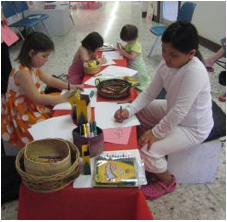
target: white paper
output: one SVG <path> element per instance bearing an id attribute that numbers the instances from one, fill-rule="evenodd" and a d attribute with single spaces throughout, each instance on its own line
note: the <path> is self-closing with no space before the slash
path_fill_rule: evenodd
<path id="1" fill-rule="evenodd" d="M 37 140 L 49 138 L 59 138 L 67 140 L 71 142 L 73 142 L 72 132 L 77 126 L 74 124 L 70 115 L 65 115 L 63 116 L 55 117 L 39 122 L 35 124 L 30 128 L 28 130 L 34 139 L 35 140 Z"/>
<path id="2" fill-rule="evenodd" d="M 91 97 L 93 98 L 90 98 L 90 103 L 91 107 L 95 107 L 95 105 L 97 101 L 97 89 L 95 88 L 84 88 L 84 91 L 81 92 L 81 94 L 88 95 L 90 95 L 90 92 L 93 91 L 96 93 Z M 72 108 L 69 102 L 64 102 L 66 103 L 61 103 L 54 106 L 53 110 L 71 110 Z M 67 90 L 62 90 L 61 94 L 65 93 L 66 91 Z"/>
<path id="3" fill-rule="evenodd" d="M 138 174 L 140 180 L 140 176 L 144 181 L 143 180 L 141 185 L 145 185 L 147 182 L 148 181 L 144 180 L 145 176 L 145 174 L 143 166 L 143 162 L 140 156 L 139 150 L 137 149 L 130 149 L 130 150 L 112 151 L 106 151 L 102 152 L 102 154 L 106 154 L 113 155 L 111 154 L 120 155 L 129 155 L 136 158 L 136 162 L 138 163 Z M 80 176 L 76 179 L 75 179 L 73 184 L 73 188 L 88 188 L 92 187 L 93 177 L 94 169 L 95 157 L 94 157 L 90 159 L 91 171 L 91 175 L 86 175 L 80 174 Z M 80 167 L 83 167 L 82 164 L 83 163 L 80 163 Z"/>
<path id="4" fill-rule="evenodd" d="M 113 65 L 117 63 L 115 62 L 110 58 L 106 58 L 107 62 L 101 65 L 102 66 Z"/>
<path id="5" fill-rule="evenodd" d="M 97 104 L 96 102 L 95 113 L 95 118 L 97 126 L 103 129 L 113 128 L 120 127 L 133 126 L 140 125 L 140 123 L 136 116 L 135 115 L 128 119 L 123 121 L 123 123 L 119 123 L 115 122 L 114 117 L 115 112 L 120 108 L 119 104 L 111 102 L 98 102 Z M 125 104 L 121 104 L 122 108 L 125 108 L 129 103 Z"/>
<path id="6" fill-rule="evenodd" d="M 95 81 L 95 80 L 100 78 L 100 76 L 96 76 L 98 77 L 92 77 L 85 82 L 83 83 L 91 86 L 96 86 Z M 105 77 L 101 76 L 101 79 L 110 79 L 114 77 L 112 76 L 103 76 Z"/>
<path id="7" fill-rule="evenodd" d="M 135 75 L 137 72 L 138 71 L 129 68 L 118 66 L 109 66 L 103 70 L 96 75 L 106 76 L 119 77 L 130 76 L 130 77 Z"/>
<path id="8" fill-rule="evenodd" d="M 123 56 L 117 51 L 109 51 L 107 52 L 103 52 L 102 55 L 103 57 L 112 59 L 113 60 L 123 59 Z"/>
<path id="9" fill-rule="evenodd" d="M 61 103 L 54 106 L 53 110 L 71 110 L 72 108 L 69 102 L 64 102 L 66 103 Z"/>

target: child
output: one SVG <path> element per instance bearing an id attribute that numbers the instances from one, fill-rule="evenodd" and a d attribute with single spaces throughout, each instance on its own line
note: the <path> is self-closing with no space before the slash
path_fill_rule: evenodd
<path id="1" fill-rule="evenodd" d="M 7 90 L 8 81 L 9 75 L 12 69 L 9 53 L 9 48 L 6 44 L 6 43 L 2 41 L 1 44 L 1 78 L 1 94 L 5 94 Z M 3 10 L 1 7 L 1 25 L 7 25 L 7 21 L 4 15 Z"/>
<path id="2" fill-rule="evenodd" d="M 103 46 L 103 42 L 104 42 L 102 37 L 99 33 L 95 32 L 93 32 L 89 34 L 81 41 L 82 44 L 77 51 L 74 57 L 73 62 L 70 67 L 68 73 L 69 75 L 69 79 L 70 83 L 75 84 L 81 84 L 83 80 L 84 74 L 84 62 L 91 60 L 96 58 L 96 53 L 99 48 Z M 107 63 L 105 58 L 101 58 L 99 60 L 101 64 Z"/>
<path id="3" fill-rule="evenodd" d="M 125 25 L 122 29 L 120 33 L 120 38 L 127 43 L 123 48 L 118 42 L 117 47 L 117 49 L 120 53 L 121 54 L 128 59 L 128 67 L 137 71 L 138 72 L 135 77 L 140 84 L 138 88 L 142 90 L 150 83 L 150 79 L 147 74 L 146 66 L 142 56 L 142 49 L 141 45 L 138 40 L 138 30 L 136 26 L 132 25 Z"/>
<path id="4" fill-rule="evenodd" d="M 12 70 L 9 77 L 8 89 L 2 103 L 2 130 L 1 134 L 3 140 L 17 147 L 24 147 L 32 138 L 27 129 L 33 124 L 51 117 L 51 110 L 46 106 L 53 105 L 64 102 L 67 102 L 72 93 L 71 90 L 62 95 L 46 95 L 41 92 L 39 80 L 40 80 L 52 87 L 63 89 L 67 89 L 68 84 L 47 74 L 47 73 L 40 69 L 48 59 L 48 57 L 54 49 L 54 45 L 49 37 L 41 33 L 34 32 L 28 36 L 24 42 L 21 50 L 17 59 L 18 63 Z M 71 89 L 81 88 L 81 85 L 70 85 Z"/>
<path id="5" fill-rule="evenodd" d="M 158 67 L 153 81 L 147 89 L 139 95 L 137 99 L 130 106 L 125 109 L 116 111 L 115 116 L 116 121 L 119 122 L 136 114 L 141 123 L 139 130 L 140 134 L 139 140 L 140 152 L 145 164 L 146 171 L 154 174 L 157 178 L 158 182 L 141 187 L 147 199 L 154 200 L 167 193 L 174 191 L 176 187 L 176 182 L 174 176 L 169 173 L 167 169 L 167 163 L 165 156 L 175 152 L 189 148 L 202 143 L 208 136 L 213 126 L 212 108 L 209 77 L 205 68 L 201 61 L 195 56 L 198 49 L 199 40 L 197 30 L 192 24 L 182 21 L 178 21 L 169 26 L 164 33 L 162 37 L 162 53 L 163 59 Z M 167 91 L 166 100 L 155 100 L 163 88 Z"/>

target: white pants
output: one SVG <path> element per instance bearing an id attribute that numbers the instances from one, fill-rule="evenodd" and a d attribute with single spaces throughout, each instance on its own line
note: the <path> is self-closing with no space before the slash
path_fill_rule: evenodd
<path id="1" fill-rule="evenodd" d="M 192 147 L 203 142 L 202 138 L 197 138 L 195 134 L 190 131 L 190 128 L 185 127 L 179 125 L 179 126 L 175 127 L 171 133 L 164 138 L 153 143 L 149 151 L 147 145 L 143 146 L 140 150 L 141 157 L 144 161 L 145 165 L 145 170 L 149 172 L 156 173 L 164 173 L 167 169 L 167 162 L 165 156 L 172 153 Z M 152 129 L 167 113 L 167 106 L 165 100 L 156 100 L 151 103 L 144 109 L 137 113 L 138 118 L 141 123 L 141 125 L 138 129 L 139 136 L 148 129 Z"/>

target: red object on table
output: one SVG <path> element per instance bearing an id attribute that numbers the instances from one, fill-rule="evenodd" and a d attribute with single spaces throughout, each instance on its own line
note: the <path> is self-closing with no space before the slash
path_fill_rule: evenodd
<path id="1" fill-rule="evenodd" d="M 51 193 L 39 193 L 29 190 L 23 183 L 20 188 L 18 215 L 18 220 L 95 220 L 152 220 L 154 219 L 151 213 L 141 190 L 137 188 L 79 188 L 73 189 L 72 183 L 62 190 Z M 136 127 L 132 127 L 132 130 L 129 141 L 127 145 L 104 143 L 104 151 L 138 149 Z M 52 116 L 58 116 L 70 114 L 72 110 L 55 110 Z M 121 62 L 122 65 L 127 64 L 126 59 Z"/>

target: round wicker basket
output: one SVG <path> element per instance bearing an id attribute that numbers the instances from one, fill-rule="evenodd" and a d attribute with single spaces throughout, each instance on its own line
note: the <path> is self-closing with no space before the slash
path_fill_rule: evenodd
<path id="1" fill-rule="evenodd" d="M 96 67 L 90 67 L 84 66 L 84 70 L 85 74 L 92 75 L 94 75 L 98 73 L 98 71 L 99 73 L 101 69 L 101 65 L 97 65 Z"/>
<path id="2" fill-rule="evenodd" d="M 70 149 L 68 143 L 62 140 L 50 139 L 44 139 L 42 140 L 32 141 L 25 146 L 24 155 L 24 163 L 25 171 L 30 174 L 38 176 L 49 176 L 54 174 L 63 172 L 64 171 L 70 167 L 71 163 L 71 156 Z M 56 158 L 60 158 L 57 162 L 53 163 L 48 162 L 48 157 Z M 47 159 L 43 159 L 46 158 L 47 156 Z"/>
<path id="3" fill-rule="evenodd" d="M 25 171 L 24 162 L 24 156 L 25 148 L 21 149 L 17 155 L 16 160 L 16 169 L 22 178 L 22 182 L 30 189 L 37 192 L 46 193 L 53 192 L 62 189 L 68 185 L 75 179 L 79 176 L 79 156 L 80 156 L 78 148 L 75 145 L 68 141 L 60 140 L 67 143 L 70 149 L 71 157 L 71 165 L 65 171 L 48 176 L 39 176 L 28 173 Z"/>

